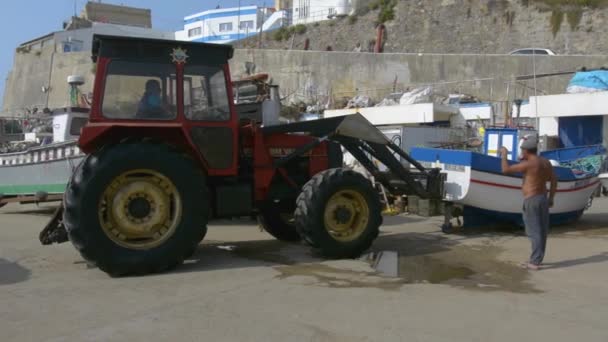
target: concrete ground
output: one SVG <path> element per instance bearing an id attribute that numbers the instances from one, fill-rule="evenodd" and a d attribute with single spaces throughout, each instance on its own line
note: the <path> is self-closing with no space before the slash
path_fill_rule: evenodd
<path id="1" fill-rule="evenodd" d="M 42 247 L 37 240 L 38 233 L 48 219 L 49 207 L 9 206 L 0 211 L 0 332 L 2 341 L 151 341 L 511 341 L 608 341 L 608 294 L 608 199 L 596 200 L 593 208 L 575 225 L 554 229 L 550 237 L 546 269 L 531 273 L 516 266 L 529 254 L 529 243 L 520 230 L 497 228 L 462 232 L 449 236 L 439 233 L 439 221 L 407 216 L 387 218 L 373 251 L 399 251 L 399 278 L 377 275 L 366 260 L 324 261 L 312 256 L 307 247 L 276 242 L 249 221 L 234 221 L 211 225 L 206 239 L 191 260 L 174 272 L 151 276 L 114 279 L 95 268 L 89 268 L 70 244 Z"/>

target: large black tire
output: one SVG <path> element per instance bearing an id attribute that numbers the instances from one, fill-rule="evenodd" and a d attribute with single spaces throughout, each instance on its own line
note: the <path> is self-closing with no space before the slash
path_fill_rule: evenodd
<path id="1" fill-rule="evenodd" d="M 302 239 L 296 229 L 293 219 L 287 222 L 285 215 L 293 217 L 294 207 L 293 199 L 291 205 L 286 201 L 267 203 L 262 205 L 259 210 L 259 221 L 264 230 L 270 234 L 278 240 L 288 242 L 297 242 Z"/>
<path id="2" fill-rule="evenodd" d="M 314 248 L 318 249 L 323 256 L 331 258 L 353 258 L 359 256 L 370 247 L 379 234 L 379 227 L 382 223 L 381 206 L 378 194 L 369 180 L 359 173 L 348 169 L 337 168 L 324 171 L 314 176 L 304 187 L 297 200 L 295 215 L 296 229 L 303 239 Z M 361 232 L 350 241 L 340 241 L 332 235 L 326 225 L 325 218 L 325 209 L 333 195 L 343 191 L 357 192 L 367 205 L 367 222 Z"/>
<path id="3" fill-rule="evenodd" d="M 86 260 L 112 276 L 140 275 L 165 271 L 180 265 L 186 257 L 192 254 L 206 233 L 206 226 L 208 219 L 209 197 L 204 174 L 192 159 L 165 145 L 161 144 L 137 142 L 117 145 L 109 147 L 87 157 L 74 173 L 68 185 L 64 198 L 65 209 L 63 220 L 71 242 Z M 178 218 L 173 233 L 159 245 L 145 249 L 126 248 L 113 241 L 103 230 L 99 210 L 101 198 L 107 186 L 118 176 L 127 172 L 141 169 L 152 170 L 164 176 L 172 182 L 181 200 L 181 214 Z"/>

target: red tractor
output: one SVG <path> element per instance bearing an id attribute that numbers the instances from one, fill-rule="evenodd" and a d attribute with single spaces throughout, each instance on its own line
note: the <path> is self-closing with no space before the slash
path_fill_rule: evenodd
<path id="1" fill-rule="evenodd" d="M 371 246 L 378 233 L 382 221 L 379 195 L 373 184 L 361 174 L 342 167 L 342 145 L 351 153 L 381 182 L 391 189 L 430 198 L 441 198 L 444 177 L 436 170 L 426 170 L 389 141 L 360 115 L 263 127 L 255 118 L 240 116 L 234 104 L 228 62 L 234 52 L 230 46 L 105 36 L 94 36 L 93 59 L 96 63 L 96 77 L 89 123 L 82 130 L 78 145 L 88 155 L 74 173 L 65 192 L 62 211 L 41 234 L 42 243 L 60 242 L 65 234 L 86 260 L 113 276 L 159 272 L 176 267 L 192 254 L 206 234 L 208 219 L 258 215 L 265 230 L 281 241 L 297 241 L 301 239 L 328 257 L 335 258 L 356 257 Z M 419 169 L 412 174 L 394 157 L 397 153 Z M 384 174 L 379 171 L 370 156 L 384 163 L 390 171 Z"/>

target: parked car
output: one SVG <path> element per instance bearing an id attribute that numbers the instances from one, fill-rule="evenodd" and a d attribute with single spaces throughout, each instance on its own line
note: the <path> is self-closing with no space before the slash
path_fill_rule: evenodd
<path id="1" fill-rule="evenodd" d="M 552 56 L 557 54 L 553 51 L 549 49 L 537 48 L 525 48 L 523 49 L 518 49 L 513 51 L 508 54 L 511 55 L 534 55 L 532 54 L 541 55 L 550 55 Z"/>

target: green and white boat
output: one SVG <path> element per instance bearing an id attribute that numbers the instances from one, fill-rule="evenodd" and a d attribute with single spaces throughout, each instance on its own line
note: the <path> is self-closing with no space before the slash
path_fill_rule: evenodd
<path id="1" fill-rule="evenodd" d="M 88 109 L 78 108 L 62 108 L 52 112 L 53 136 L 53 143 L 32 147 L 24 151 L 0 154 L 0 207 L 12 202 L 27 203 L 34 203 L 61 200 L 64 191 L 71 174 L 84 157 L 77 144 L 80 129 L 88 122 Z"/>

